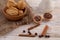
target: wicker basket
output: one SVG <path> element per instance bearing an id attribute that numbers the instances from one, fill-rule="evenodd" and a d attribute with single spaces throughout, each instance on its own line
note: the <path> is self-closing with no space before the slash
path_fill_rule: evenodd
<path id="1" fill-rule="evenodd" d="M 26 7 L 23 15 L 13 16 L 6 13 L 6 11 L 7 7 L 5 7 L 3 11 L 4 16 L 9 20 L 15 21 L 20 19 L 24 17 L 27 13 L 27 9 Z"/>

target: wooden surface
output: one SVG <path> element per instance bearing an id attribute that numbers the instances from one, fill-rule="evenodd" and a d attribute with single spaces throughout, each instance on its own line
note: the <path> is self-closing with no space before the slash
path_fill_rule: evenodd
<path id="1" fill-rule="evenodd" d="M 59 7 L 60 3 L 60 0 L 51 0 L 51 3 L 53 11 L 52 10 L 53 19 L 51 21 L 47 22 L 42 22 L 42 23 L 38 28 L 31 30 L 31 31 L 33 35 L 36 31 L 38 34 L 39 35 L 41 33 L 45 25 L 48 25 L 49 27 L 49 31 L 48 29 L 47 35 L 50 35 L 51 37 L 47 39 L 46 37 L 46 40 L 60 40 L 60 5 Z M 0 37 L 1 40 L 10 40 L 8 39 L 13 40 L 21 40 L 19 39 L 24 40 L 40 40 L 40 37 L 39 39 L 38 36 L 33 38 L 27 37 L 22 37 L 16 36 L 21 33 L 22 33 L 23 30 L 26 30 L 27 32 L 27 28 L 33 25 L 34 24 L 28 24 L 30 25 L 26 25 L 19 27 L 16 29 L 10 32 L 5 35 Z M 45 40 L 45 38 L 41 38 L 42 39 L 41 40 Z M 31 2 L 27 2 L 29 3 Z M 37 0 L 37 1 L 38 1 L 39 0 Z M 32 4 L 30 4 L 30 5 L 31 5 Z M 1 22 L 2 22 L 2 21 L 1 20 Z M 11 26 L 11 25 L 10 24 L 10 26 Z"/>

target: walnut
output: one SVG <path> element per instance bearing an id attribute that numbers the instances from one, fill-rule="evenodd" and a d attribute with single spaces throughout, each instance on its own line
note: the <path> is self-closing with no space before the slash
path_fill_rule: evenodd
<path id="1" fill-rule="evenodd" d="M 18 14 L 18 9 L 14 7 L 11 7 L 7 9 L 6 12 L 7 14 L 12 15 L 18 15 L 19 13 Z"/>
<path id="2" fill-rule="evenodd" d="M 24 9 L 26 7 L 26 3 L 22 0 L 20 0 L 19 2 L 18 0 L 17 7 L 20 9 Z"/>
<path id="3" fill-rule="evenodd" d="M 7 5 L 8 9 L 10 7 L 14 7 L 18 4 L 13 0 L 8 0 Z"/>
<path id="4" fill-rule="evenodd" d="M 20 16 L 24 14 L 23 11 L 24 10 L 19 10 L 19 14 Z"/>
<path id="5" fill-rule="evenodd" d="M 13 0 L 8 0 L 7 4 L 4 9 L 4 13 L 5 17 L 9 20 L 15 21 L 21 19 L 26 15 L 27 11 L 27 9 L 25 5 L 25 2 L 21 0 L 18 5 L 18 3 L 17 3 Z M 20 9 L 19 10 L 19 8 L 20 8 Z M 21 8 L 22 8 L 22 9 L 21 10 Z"/>

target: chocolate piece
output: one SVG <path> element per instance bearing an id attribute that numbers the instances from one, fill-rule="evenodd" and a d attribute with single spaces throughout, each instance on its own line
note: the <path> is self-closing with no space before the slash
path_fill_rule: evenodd
<path id="1" fill-rule="evenodd" d="M 47 19 L 51 19 L 52 18 L 52 14 L 48 13 L 45 13 L 43 17 Z"/>

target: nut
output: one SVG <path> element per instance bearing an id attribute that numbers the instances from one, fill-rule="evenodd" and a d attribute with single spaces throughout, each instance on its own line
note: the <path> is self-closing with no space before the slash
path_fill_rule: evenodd
<path id="1" fill-rule="evenodd" d="M 7 5 L 8 8 L 13 7 L 14 7 L 18 4 L 13 0 L 8 0 Z"/>
<path id="2" fill-rule="evenodd" d="M 14 7 L 11 7 L 7 9 L 6 12 L 7 14 L 12 15 L 18 15 L 18 9 Z"/>
<path id="3" fill-rule="evenodd" d="M 24 10 L 19 10 L 19 14 L 20 16 L 24 14 L 23 11 Z"/>
<path id="4" fill-rule="evenodd" d="M 8 20 L 16 21 L 16 20 L 22 19 L 26 14 L 27 13 L 27 8 L 24 6 L 25 4 L 23 3 L 24 4 L 19 6 L 19 8 L 23 7 L 23 9 L 19 9 L 17 8 L 18 6 L 17 6 L 17 3 L 14 0 L 8 0 L 7 5 L 5 7 L 3 11 L 4 15 Z M 21 1 L 23 1 L 21 0 Z M 20 6 L 22 6 L 20 7 Z M 8 14 L 10 14 L 8 15 Z M 22 3 L 21 3 L 22 4 Z"/>
<path id="5" fill-rule="evenodd" d="M 26 7 L 26 3 L 22 0 L 21 0 L 17 3 L 17 7 L 20 9 L 24 9 Z"/>

